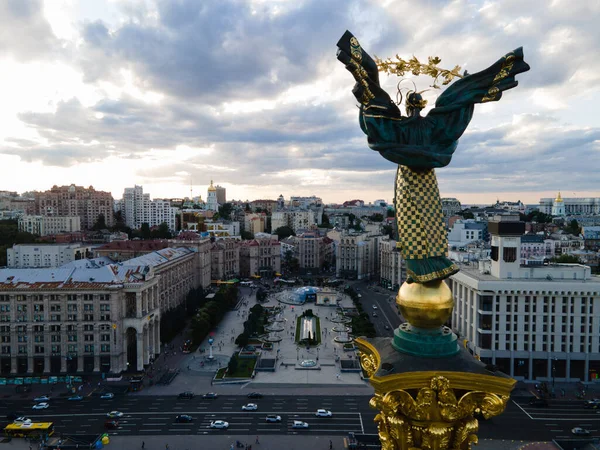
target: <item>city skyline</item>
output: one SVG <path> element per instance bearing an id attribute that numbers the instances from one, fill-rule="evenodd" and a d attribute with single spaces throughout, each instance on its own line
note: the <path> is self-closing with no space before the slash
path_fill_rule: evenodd
<path id="1" fill-rule="evenodd" d="M 598 52 L 600 6 L 588 0 L 573 5 L 557 0 L 540 9 L 538 2 L 487 1 L 422 2 L 316 1 L 179 2 L 66 0 L 46 3 L 32 0 L 0 4 L 0 15 L 7 25 L 0 39 L 0 90 L 4 103 L 0 111 L 0 163 L 6 167 L 0 190 L 19 191 L 46 190 L 55 185 L 91 185 L 120 199 L 125 187 L 140 185 L 155 198 L 187 197 L 190 191 L 204 199 L 210 180 L 226 188 L 228 199 L 253 199 L 318 195 L 328 204 L 358 198 L 368 202 L 392 199 L 395 166 L 371 151 L 356 124 L 358 113 L 351 92 L 353 80 L 335 58 L 335 44 L 346 28 L 352 31 L 370 53 L 381 57 L 440 56 L 444 69 L 459 65 L 470 72 L 481 70 L 512 49 L 522 45 L 532 70 L 521 77 L 519 89 L 506 93 L 501 102 L 477 106 L 469 129 L 461 138 L 451 166 L 437 171 L 442 197 L 455 197 L 465 204 L 493 204 L 497 199 L 534 204 L 561 191 L 564 197 L 597 197 L 596 173 L 599 169 L 600 131 L 593 113 L 598 96 L 598 61 L 588 57 Z M 383 86 L 393 96 L 398 79 L 381 75 Z M 418 90 L 428 89 L 432 80 L 418 77 L 414 80 Z M 441 91 L 429 90 L 423 94 L 431 106 Z"/>

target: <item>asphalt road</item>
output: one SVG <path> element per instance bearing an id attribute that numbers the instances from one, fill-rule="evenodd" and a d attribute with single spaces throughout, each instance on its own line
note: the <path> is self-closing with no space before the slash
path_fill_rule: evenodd
<path id="1" fill-rule="evenodd" d="M 214 400 L 206 400 L 198 396 L 190 400 L 178 399 L 174 396 L 140 396 L 132 394 L 103 400 L 92 396 L 78 402 L 69 401 L 64 398 L 50 399 L 50 408 L 43 410 L 32 410 L 33 400 L 7 399 L 0 403 L 0 422 L 4 428 L 6 421 L 5 416 L 12 412 L 24 415 L 35 421 L 53 421 L 56 431 L 69 434 L 91 434 L 104 432 L 104 423 L 107 419 L 106 413 L 115 410 L 123 412 L 124 416 L 119 421 L 119 429 L 107 431 L 113 435 L 188 435 L 224 433 L 231 435 L 268 434 L 346 435 L 350 430 L 359 433 L 374 434 L 378 431 L 373 421 L 376 412 L 368 407 L 369 396 L 266 396 L 262 399 L 250 400 L 244 396 L 224 395 Z M 539 441 L 572 437 L 570 430 L 578 425 L 590 430 L 592 436 L 600 436 L 600 415 L 594 410 L 583 409 L 581 401 L 551 399 L 550 406 L 543 408 L 530 407 L 525 400 L 511 401 L 503 415 L 487 421 L 480 420 L 479 439 L 501 439 Z M 230 423 L 229 431 L 209 429 L 211 420 L 224 420 Z M 333 411 L 333 418 L 317 418 L 314 414 L 319 407 Z M 175 423 L 174 419 L 177 414 L 190 414 L 194 419 L 192 423 Z M 310 426 L 305 430 L 298 430 L 291 427 L 294 420 L 306 421 Z M 281 415 L 281 423 L 267 423 L 264 418 L 268 414 Z M 258 411 L 242 411 L 240 407 L 251 402 L 258 404 Z"/>
<path id="2" fill-rule="evenodd" d="M 395 303 L 395 298 L 396 292 L 387 290 L 380 288 L 376 290 L 372 288 L 368 288 L 366 283 L 358 283 L 353 286 L 355 290 L 358 289 L 358 292 L 361 296 L 360 301 L 364 309 L 370 316 L 371 322 L 374 324 L 377 336 L 386 337 L 392 337 L 394 329 L 404 322 Z M 374 305 L 378 309 L 373 309 Z M 377 314 L 374 317 L 373 313 Z"/>

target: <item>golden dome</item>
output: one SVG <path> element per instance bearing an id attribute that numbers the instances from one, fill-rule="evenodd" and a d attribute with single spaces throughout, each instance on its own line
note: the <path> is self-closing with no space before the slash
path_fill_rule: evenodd
<path id="1" fill-rule="evenodd" d="M 559 191 L 558 195 L 555 200 L 555 202 L 563 202 L 563 199 L 562 199 L 560 191 Z"/>
<path id="2" fill-rule="evenodd" d="M 216 189 L 213 185 L 213 180 L 211 180 L 210 187 L 209 185 L 208 191 L 216 191 Z"/>

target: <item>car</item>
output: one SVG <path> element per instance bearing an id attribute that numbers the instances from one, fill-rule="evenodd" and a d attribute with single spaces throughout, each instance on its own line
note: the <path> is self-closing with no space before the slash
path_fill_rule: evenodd
<path id="1" fill-rule="evenodd" d="M 101 399 L 110 399 L 114 398 L 114 394 L 112 393 L 105 393 L 100 396 Z"/>
<path id="2" fill-rule="evenodd" d="M 217 421 L 211 421 L 210 424 L 210 428 L 221 429 L 226 429 L 229 427 L 229 423 L 225 421 L 219 420 L 215 420 Z"/>
<path id="3" fill-rule="evenodd" d="M 372 315 L 374 317 L 378 317 L 377 313 L 375 312 L 373 312 Z"/>
<path id="4" fill-rule="evenodd" d="M 301 421 L 294 420 L 292 427 L 293 428 L 307 428 L 309 427 L 308 423 Z"/>
<path id="5" fill-rule="evenodd" d="M 247 395 L 247 398 L 254 399 L 262 399 L 263 397 L 263 395 L 257 392 L 252 392 Z"/>
<path id="6" fill-rule="evenodd" d="M 32 423 L 32 420 L 29 418 L 21 416 L 22 417 L 16 417 L 13 421 L 13 423 L 17 424 Z"/>
<path id="7" fill-rule="evenodd" d="M 32 409 L 36 410 L 45 409 L 49 407 L 49 403 L 42 402 L 44 403 L 39 403 L 33 406 Z"/>
<path id="8" fill-rule="evenodd" d="M 124 414 L 122 412 L 118 411 L 112 411 L 108 413 L 107 412 L 107 417 L 112 418 L 118 418 L 123 417 Z"/>
<path id="9" fill-rule="evenodd" d="M 318 409 L 315 414 L 315 416 L 320 417 L 332 417 L 332 412 L 328 410 L 322 409 Z"/>
<path id="10" fill-rule="evenodd" d="M 68 398 L 69 401 L 79 401 L 83 400 L 83 396 L 79 395 L 75 395 Z"/>
<path id="11" fill-rule="evenodd" d="M 34 400 L 36 402 L 46 402 L 50 401 L 50 399 L 49 397 L 44 395 L 44 396 L 35 397 Z"/>
<path id="12" fill-rule="evenodd" d="M 108 420 L 104 422 L 104 427 L 107 429 L 114 429 L 118 428 L 119 424 L 120 423 L 116 420 Z"/>
<path id="13" fill-rule="evenodd" d="M 375 305 L 372 305 L 372 309 L 376 310 L 379 308 Z"/>
<path id="14" fill-rule="evenodd" d="M 218 398 L 218 394 L 213 392 L 210 392 L 203 395 L 204 400 L 205 399 L 214 399 Z"/>
<path id="15" fill-rule="evenodd" d="M 258 405 L 253 403 L 249 403 L 249 404 L 242 406 L 242 410 L 247 411 L 254 411 L 258 409 Z"/>
<path id="16" fill-rule="evenodd" d="M 576 427 L 571 429 L 571 433 L 574 435 L 586 436 L 590 434 L 590 431 L 584 428 L 580 427 Z"/>
<path id="17" fill-rule="evenodd" d="M 534 406 L 540 407 L 544 407 L 548 406 L 548 403 L 546 399 L 542 398 L 533 398 L 529 400 L 529 405 Z"/>
<path id="18" fill-rule="evenodd" d="M 175 422 L 180 423 L 187 423 L 192 422 L 193 418 L 192 416 L 184 414 L 180 415 L 177 415 L 175 418 Z"/>
<path id="19" fill-rule="evenodd" d="M 277 422 L 281 422 L 281 416 L 277 415 L 267 415 L 265 419 L 266 422 L 271 422 L 273 423 Z"/>
<path id="20" fill-rule="evenodd" d="M 190 391 L 186 391 L 179 394 L 178 395 L 178 399 L 192 399 L 196 396 L 195 395 L 194 393 Z"/>
<path id="21" fill-rule="evenodd" d="M 390 330 L 390 329 L 389 325 L 384 325 L 385 330 Z"/>
<path id="22" fill-rule="evenodd" d="M 598 409 L 600 406 L 600 400 L 596 399 L 591 399 L 593 400 L 587 400 L 584 404 L 584 408 L 594 409 Z"/>

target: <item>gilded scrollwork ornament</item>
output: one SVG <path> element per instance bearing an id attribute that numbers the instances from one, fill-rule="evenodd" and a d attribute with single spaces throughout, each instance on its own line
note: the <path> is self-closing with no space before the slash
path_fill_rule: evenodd
<path id="1" fill-rule="evenodd" d="M 414 449 L 435 450 L 469 450 L 472 444 L 477 442 L 478 421 L 473 415 L 478 412 L 487 418 L 498 415 L 504 410 L 509 397 L 489 392 L 456 390 L 452 388 L 448 379 L 443 376 L 433 376 L 428 385 L 419 389 L 397 389 L 383 394 L 377 394 L 370 400 L 370 406 L 380 411 L 375 420 L 378 426 L 379 436 L 384 450 L 410 450 Z"/>

